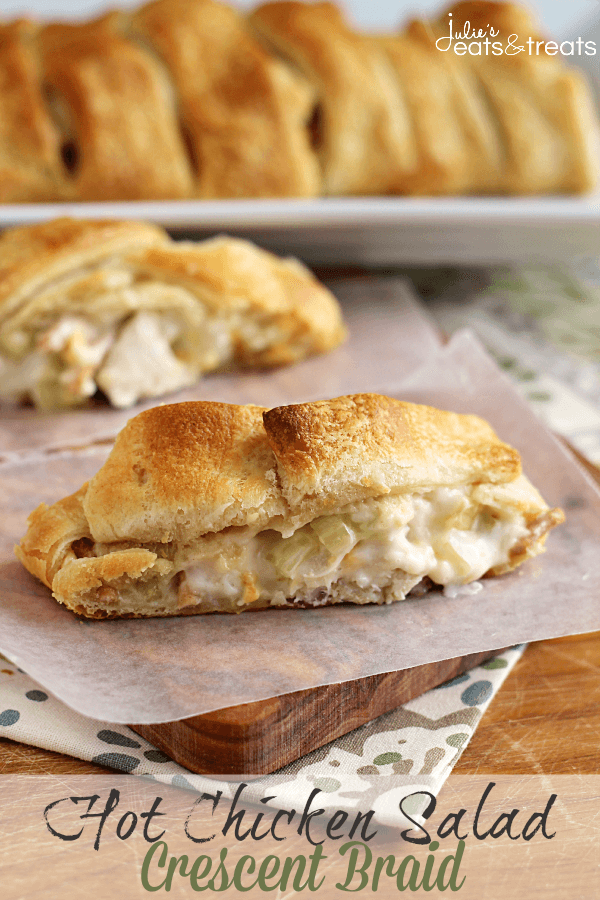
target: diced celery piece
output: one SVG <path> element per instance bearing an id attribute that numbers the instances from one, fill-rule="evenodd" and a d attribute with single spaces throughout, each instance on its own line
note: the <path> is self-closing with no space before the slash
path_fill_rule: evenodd
<path id="1" fill-rule="evenodd" d="M 290 537 L 282 540 L 271 550 L 270 557 L 273 564 L 280 573 L 288 577 L 293 577 L 297 568 L 316 548 L 314 540 L 308 532 L 299 531 Z"/>
<path id="2" fill-rule="evenodd" d="M 498 518 L 494 516 L 493 511 L 490 507 L 483 507 L 479 513 L 475 525 L 477 531 L 491 531 L 498 523 Z"/>
<path id="3" fill-rule="evenodd" d="M 318 536 L 320 541 L 332 555 L 337 556 L 350 551 L 356 542 L 356 532 L 345 522 L 341 516 L 330 516 L 316 519 L 310 523 L 312 529 Z"/>

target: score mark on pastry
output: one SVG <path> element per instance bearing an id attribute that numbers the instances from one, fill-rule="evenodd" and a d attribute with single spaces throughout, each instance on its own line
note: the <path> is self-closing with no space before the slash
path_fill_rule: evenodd
<path id="1" fill-rule="evenodd" d="M 543 551 L 548 531 L 565 520 L 561 509 L 550 509 L 522 472 L 519 453 L 499 439 L 485 420 L 371 394 L 360 394 L 331 400 L 267 409 L 207 402 L 181 403 L 149 409 L 127 422 L 103 468 L 76 493 L 47 508 L 43 503 L 30 517 L 28 531 L 15 552 L 25 567 L 51 589 L 57 601 L 89 618 L 166 616 L 280 607 L 315 607 L 346 602 L 388 604 L 437 585 L 453 588 L 507 572 Z"/>

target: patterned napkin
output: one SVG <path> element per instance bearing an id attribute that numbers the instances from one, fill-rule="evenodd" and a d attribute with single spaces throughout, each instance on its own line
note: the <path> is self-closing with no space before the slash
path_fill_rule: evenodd
<path id="1" fill-rule="evenodd" d="M 301 808 L 315 788 L 320 788 L 319 807 L 366 811 L 372 808 L 379 823 L 391 825 L 407 824 L 397 805 L 402 798 L 422 789 L 437 794 L 477 727 L 478 722 L 524 649 L 522 645 L 511 649 L 464 674 L 365 725 L 268 776 L 250 782 L 244 793 L 245 800 L 257 802 L 269 795 L 270 805 L 280 809 L 282 802 Z M 0 736 L 69 755 L 129 773 L 145 776 L 163 783 L 200 792 L 221 790 L 225 798 L 233 798 L 238 784 L 197 775 L 180 766 L 126 726 L 98 721 L 83 716 L 40 689 L 28 675 L 6 660 L 0 659 Z"/>

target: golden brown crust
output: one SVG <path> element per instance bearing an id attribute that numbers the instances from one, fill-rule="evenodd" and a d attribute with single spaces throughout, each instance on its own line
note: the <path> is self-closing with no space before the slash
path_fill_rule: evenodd
<path id="1" fill-rule="evenodd" d="M 133 19 L 131 32 L 151 44 L 169 69 L 179 99 L 180 113 L 194 164 L 196 181 L 193 193 L 202 198 L 236 197 L 313 196 L 320 192 L 320 175 L 315 157 L 310 147 L 307 126 L 312 106 L 312 93 L 306 81 L 280 61 L 268 55 L 246 30 L 242 16 L 234 10 L 212 0 L 156 0 L 140 9 Z"/>
<path id="2" fill-rule="evenodd" d="M 222 315 L 233 314 L 260 321 L 278 329 L 277 341 L 254 345 L 241 327 L 237 330 L 234 337 L 236 363 L 251 366 L 271 366 L 289 364 L 315 353 L 327 352 L 343 341 L 346 335 L 339 307 L 333 296 L 304 266 L 292 259 L 281 259 L 246 241 L 222 236 L 199 243 L 183 243 L 151 248 L 127 255 L 127 261 L 145 274 L 181 285 L 194 294 L 211 313 Z"/>
<path id="3" fill-rule="evenodd" d="M 250 16 L 249 21 L 269 46 L 296 65 L 312 83 L 318 100 L 317 147 L 323 170 L 325 194 L 363 194 L 396 192 L 406 170 L 414 165 L 414 143 L 410 124 L 389 63 L 377 45 L 352 31 L 335 5 L 329 2 L 303 3 L 293 2 L 272 2 L 259 7 Z"/>
<path id="4" fill-rule="evenodd" d="M 67 218 L 62 218 L 31 226 L 25 226 L 8 230 L 0 234 L 0 323 L 5 326 L 7 319 L 41 287 L 67 273 L 99 262 L 133 247 L 164 244 L 168 240 L 162 228 L 147 223 L 127 221 L 86 221 Z"/>
<path id="5" fill-rule="evenodd" d="M 27 533 L 15 550 L 16 555 L 27 569 L 50 588 L 55 575 L 60 569 L 73 543 L 84 537 L 89 537 L 89 527 L 83 510 L 82 501 L 89 485 L 85 484 L 76 493 L 61 500 L 49 507 L 42 503 L 28 518 L 29 525 Z"/>
<path id="6" fill-rule="evenodd" d="M 141 577 L 155 566 L 158 558 L 156 553 L 145 549 L 134 548 L 112 552 L 104 556 L 89 558 L 80 558 L 72 561 L 58 572 L 52 583 L 53 590 L 57 595 L 77 598 L 97 589 L 103 589 L 105 593 L 105 601 L 107 605 L 116 600 L 116 595 L 111 596 L 110 591 L 114 591 L 110 584 L 125 578 L 135 580 Z M 162 560 L 164 573 L 168 572 L 170 564 L 166 560 Z"/>
<path id="7" fill-rule="evenodd" d="M 414 125 L 420 145 L 419 162 L 415 176 L 415 190 L 419 192 L 444 193 L 446 184 L 454 185 L 447 192 L 458 190 L 466 194 L 501 192 L 505 154 L 500 121 L 493 114 L 468 58 L 439 50 L 435 43 L 441 32 L 435 30 L 431 23 L 416 20 L 409 23 L 403 35 L 385 41 L 386 48 L 414 110 Z M 406 69 L 406 61 L 399 51 L 403 38 L 411 45 L 411 55 L 420 56 L 422 67 L 426 58 L 434 58 L 428 77 L 435 97 L 444 97 L 447 106 L 437 111 L 441 120 L 449 128 L 450 144 L 446 148 L 436 132 L 428 101 L 427 111 L 424 115 L 418 112 L 420 84 Z M 433 100 L 434 108 L 440 104 Z M 461 175 L 464 180 L 459 188 Z"/>
<path id="8" fill-rule="evenodd" d="M 65 197 L 66 181 L 60 154 L 61 148 L 61 137 L 50 115 L 44 99 L 42 85 L 43 77 L 35 45 L 36 28 L 32 23 L 23 20 L 4 25 L 0 23 L 0 200 L 7 202 L 56 200 Z"/>
<path id="9" fill-rule="evenodd" d="M 512 571 L 533 555 L 537 555 L 545 544 L 546 540 L 551 529 L 563 523 L 565 519 L 563 511 L 558 508 L 544 510 L 535 516 L 529 511 L 528 522 L 529 530 L 527 536 L 517 543 L 511 550 L 509 559 L 505 565 L 497 565 L 486 574 L 490 576 L 502 575 Z"/>
<path id="10" fill-rule="evenodd" d="M 500 143 L 502 154 L 495 180 L 488 161 L 480 156 L 471 159 L 472 177 L 471 192 L 482 190 L 513 194 L 534 194 L 567 191 L 583 192 L 594 186 L 598 175 L 597 142 L 597 118 L 592 108 L 589 93 L 579 73 L 565 67 L 560 55 L 550 55 L 539 49 L 545 42 L 536 23 L 524 8 L 508 3 L 465 0 L 452 6 L 438 19 L 420 28 L 416 22 L 408 32 L 433 46 L 435 40 L 448 34 L 448 14 L 452 15 L 454 34 L 463 32 L 466 26 L 489 34 L 492 27 L 496 33 L 492 40 L 506 51 L 510 40 L 526 48 L 521 52 L 473 54 L 459 57 L 450 52 L 442 54 L 448 59 L 450 79 L 458 86 L 465 78 L 470 79 L 469 93 L 480 96 L 479 112 L 489 119 L 489 130 L 495 132 Z M 462 102 L 457 94 L 457 106 L 463 119 L 466 113 L 463 94 Z M 532 53 L 526 43 L 529 38 L 534 42 Z"/>
<path id="11" fill-rule="evenodd" d="M 113 30 L 109 19 L 78 25 L 52 24 L 40 32 L 39 43 L 49 98 L 66 141 L 71 144 L 71 158 L 66 160 L 71 197 L 82 200 L 180 199 L 192 194 L 192 176 L 177 118 L 175 103 L 166 74 L 152 56 Z"/>
<path id="12" fill-rule="evenodd" d="M 385 52 L 398 80 L 398 87 L 402 91 L 409 116 L 416 146 L 414 165 L 406 170 L 398 180 L 396 187 L 397 192 L 405 194 L 449 194 L 465 192 L 472 184 L 472 157 L 456 107 L 454 83 L 449 75 L 446 55 L 437 51 L 434 45 L 415 40 L 412 36 L 398 35 L 372 39 Z"/>
<path id="13" fill-rule="evenodd" d="M 263 408 L 252 406 L 243 407 L 209 402 L 191 402 L 153 408 L 130 420 L 118 437 L 113 450 L 104 466 L 90 482 L 83 504 L 91 533 L 95 540 L 109 542 L 122 540 L 171 542 L 192 540 L 204 533 L 250 522 L 262 523 L 284 511 L 275 483 L 274 460 L 262 424 Z"/>
<path id="14" fill-rule="evenodd" d="M 401 34 L 373 37 L 357 34 L 333 3 L 280 0 L 263 5 L 247 16 L 215 0 L 153 0 L 134 13 L 114 12 L 86 24 L 41 26 L 25 21 L 0 26 L 0 202 L 172 198 L 311 197 L 320 194 L 535 194 L 587 191 L 598 179 L 598 122 L 590 92 L 579 72 L 566 67 L 561 53 L 546 53 L 536 25 L 526 11 L 515 4 L 465 0 L 431 21 L 411 21 Z M 436 40 L 448 37 L 450 12 L 455 35 L 465 29 L 494 34 L 481 54 L 436 48 Z M 499 54 L 490 46 L 506 45 L 511 34 L 534 41 L 533 49 Z"/>
<path id="15" fill-rule="evenodd" d="M 521 472 L 518 452 L 500 441 L 488 424 L 476 416 L 467 416 L 403 402 L 376 394 L 359 394 L 334 400 L 275 408 L 264 414 L 265 428 L 276 459 L 283 493 L 293 512 L 317 515 L 316 509 L 327 510 L 362 498 L 448 484 L 465 484 L 484 480 L 491 483 L 513 481 Z"/>
<path id="16" fill-rule="evenodd" d="M 5 358 L 24 370 L 32 359 L 45 368 L 19 389 L 44 408 L 82 404 L 99 386 L 114 405 L 125 407 L 142 397 L 160 395 L 193 384 L 205 372 L 230 365 L 262 367 L 288 364 L 334 348 L 347 336 L 336 298 L 296 260 L 280 259 L 246 241 L 221 236 L 198 244 L 172 242 L 161 228 L 145 223 L 59 219 L 37 226 L 15 229 L 0 235 L 0 369 Z M 135 354 L 155 352 L 156 367 L 146 380 L 134 371 Z"/>

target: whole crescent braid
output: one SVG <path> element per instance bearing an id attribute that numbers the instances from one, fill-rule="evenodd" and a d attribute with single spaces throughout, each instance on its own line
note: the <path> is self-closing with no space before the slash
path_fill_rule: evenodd
<path id="1" fill-rule="evenodd" d="M 412 22 L 401 33 L 378 36 L 358 35 L 332 3 L 272 2 L 246 16 L 214 0 L 155 0 L 132 13 L 116 11 L 84 24 L 39 24 L 25 19 L 0 25 L 0 202 L 28 202 L 202 198 L 309 197 L 320 195 L 584 192 L 593 186 L 596 177 L 595 118 L 588 89 L 578 73 L 565 68 L 558 56 L 464 55 L 438 51 L 435 40 L 447 33 L 448 13 L 433 22 Z M 538 36 L 526 12 L 512 5 L 472 0 L 452 7 L 454 26 L 494 27 L 504 45 L 510 33 Z"/>

